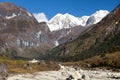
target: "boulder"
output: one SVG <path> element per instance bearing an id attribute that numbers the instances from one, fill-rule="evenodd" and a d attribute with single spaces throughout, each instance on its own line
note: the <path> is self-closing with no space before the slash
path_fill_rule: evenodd
<path id="1" fill-rule="evenodd" d="M 8 76 L 8 72 L 7 65 L 8 64 L 0 63 L 0 80 L 6 80 Z"/>

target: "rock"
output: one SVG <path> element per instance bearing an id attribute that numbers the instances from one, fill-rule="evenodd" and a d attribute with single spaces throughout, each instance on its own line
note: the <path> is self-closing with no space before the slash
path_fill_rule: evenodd
<path id="1" fill-rule="evenodd" d="M 120 76 L 113 76 L 109 78 L 116 79 L 120 80 Z"/>
<path id="2" fill-rule="evenodd" d="M 106 70 L 100 69 L 90 70 L 92 69 L 88 70 L 83 69 L 75 70 L 73 67 L 69 66 L 64 66 L 59 64 L 59 65 L 61 68 L 60 70 L 56 71 L 44 71 L 38 72 L 34 74 L 19 74 L 19 77 L 17 73 L 17 75 L 9 76 L 10 77 L 6 80 L 40 80 L 38 79 L 43 80 L 120 80 L 120 72 L 114 72 L 110 70 Z M 2 80 L 1 78 L 0 80 Z"/>
<path id="3" fill-rule="evenodd" d="M 28 70 L 32 70 L 32 66 L 28 63 L 26 64 L 25 65 L 24 63 L 23 68 Z"/>
<path id="4" fill-rule="evenodd" d="M 6 80 L 8 76 L 8 71 L 7 73 L 8 69 L 7 71 L 7 65 L 3 63 L 0 63 L 0 80 Z"/>
<path id="5" fill-rule="evenodd" d="M 73 80 L 75 78 L 71 75 L 67 78 L 65 79 L 67 80 Z"/>
<path id="6" fill-rule="evenodd" d="M 82 79 L 85 79 L 85 75 L 82 75 Z"/>

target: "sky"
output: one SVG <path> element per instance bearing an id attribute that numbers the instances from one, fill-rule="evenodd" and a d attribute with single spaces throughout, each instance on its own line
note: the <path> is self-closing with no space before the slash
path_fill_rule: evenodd
<path id="1" fill-rule="evenodd" d="M 0 0 L 0 2 L 10 2 L 16 4 L 17 6 L 21 6 L 28 10 L 29 12 L 34 13 L 41 13 L 41 12 L 45 14 L 47 17 L 49 19 L 56 15 L 57 13 L 61 13 L 63 14 L 68 13 L 77 17 L 80 17 L 86 15 L 88 16 L 94 13 L 99 10 L 105 10 L 112 11 L 120 2 L 120 0 Z"/>

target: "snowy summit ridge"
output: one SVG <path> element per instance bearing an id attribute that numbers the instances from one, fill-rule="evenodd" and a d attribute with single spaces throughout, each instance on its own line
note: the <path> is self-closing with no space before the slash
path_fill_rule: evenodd
<path id="1" fill-rule="evenodd" d="M 76 17 L 68 13 L 63 14 L 59 13 L 52 18 L 48 21 L 46 20 L 46 16 L 45 15 L 36 16 L 35 14 L 33 15 L 37 17 L 35 17 L 39 22 L 43 21 L 43 20 L 44 17 L 44 21 L 46 21 L 51 31 L 53 31 L 58 30 L 66 28 L 70 28 L 81 25 L 82 26 L 89 26 L 93 24 L 95 24 L 102 20 L 109 12 L 110 11 L 104 10 L 100 10 L 98 11 L 97 11 L 91 15 L 89 16 L 83 16 L 79 18 L 80 17 Z M 41 18 L 40 18 L 41 16 L 43 17 Z M 43 19 L 42 20 L 41 20 L 39 19 Z M 44 14 L 43 12 L 42 14 Z"/>

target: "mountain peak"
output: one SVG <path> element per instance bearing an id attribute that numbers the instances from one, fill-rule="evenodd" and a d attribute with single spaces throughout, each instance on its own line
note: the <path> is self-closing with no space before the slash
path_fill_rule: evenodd
<path id="1" fill-rule="evenodd" d="M 77 38 L 74 40 L 70 42 L 68 42 L 62 45 L 60 45 L 52 50 L 50 53 L 52 53 L 53 57 L 52 56 L 52 60 L 54 56 L 55 58 L 55 59 L 59 60 L 68 61 L 75 61 L 80 60 L 87 59 L 93 56 L 100 55 L 117 52 L 118 51 L 120 51 L 120 35 L 119 37 L 120 33 L 120 5 L 118 6 L 109 14 L 108 13 L 105 9 L 105 11 L 103 10 L 98 11 L 94 14 L 91 16 L 90 17 L 88 20 L 94 23 L 95 22 L 97 21 L 95 20 L 100 20 L 99 17 L 103 16 L 103 14 L 104 14 L 108 15 L 102 19 L 102 21 L 101 21 L 97 24 L 96 25 L 92 25 L 81 33 L 78 38 Z M 100 16 L 97 16 L 98 15 Z"/>
<path id="2" fill-rule="evenodd" d="M 6 2 L 2 2 L 4 3 L 0 3 L 0 8 L 5 8 L 3 9 L 11 10 L 16 8 L 16 5 L 12 3 Z"/>
<path id="3" fill-rule="evenodd" d="M 6 5 L 10 6 L 12 5 L 16 6 L 12 3 L 8 2 L 3 2 L 1 3 L 0 4 L 1 5 L 3 5 L 8 6 Z"/>
<path id="4" fill-rule="evenodd" d="M 98 23 L 101 19 L 102 21 L 102 18 L 106 16 L 109 12 L 106 10 L 100 10 L 98 11 L 97 11 L 93 14 L 90 16 L 84 16 L 80 18 L 74 16 L 68 13 L 62 14 L 59 13 L 53 17 L 49 22 L 48 20 L 48 25 L 51 31 L 57 30 L 65 28 L 69 28 L 81 25 L 82 26 L 90 26 L 90 25 Z"/>
<path id="5" fill-rule="evenodd" d="M 105 16 L 109 14 L 109 11 L 105 10 L 100 10 L 98 11 L 97 11 L 89 17 L 86 23 L 86 26 L 91 26 L 89 25 L 95 24 L 101 21 Z"/>
<path id="6" fill-rule="evenodd" d="M 64 14 L 58 13 L 57 12 L 56 16 L 62 16 Z"/>
<path id="7" fill-rule="evenodd" d="M 27 17 L 33 17 L 31 13 L 28 12 L 25 8 L 19 7 L 12 3 L 6 2 L 2 2 L 4 3 L 0 3 L 0 17 L 2 17 L 7 19 L 16 18 L 14 17 L 24 16 L 24 18 Z"/>
<path id="8" fill-rule="evenodd" d="M 102 17 L 107 16 L 105 15 L 109 13 L 109 11 L 105 10 L 100 10 L 98 11 L 97 11 L 93 14 L 91 15 L 97 17 Z"/>
<path id="9" fill-rule="evenodd" d="M 96 14 L 105 13 L 109 13 L 109 11 L 105 10 L 101 10 L 97 11 L 92 15 Z"/>
<path id="10" fill-rule="evenodd" d="M 48 23 L 49 26 L 51 31 L 57 30 L 65 28 L 70 28 L 75 26 L 80 25 L 80 23 L 79 19 L 68 13 L 64 13 L 66 14 L 58 14 L 53 17 Z"/>
<path id="11" fill-rule="evenodd" d="M 66 13 L 62 15 L 67 16 L 74 16 L 70 14 L 68 14 L 70 13 Z"/>

